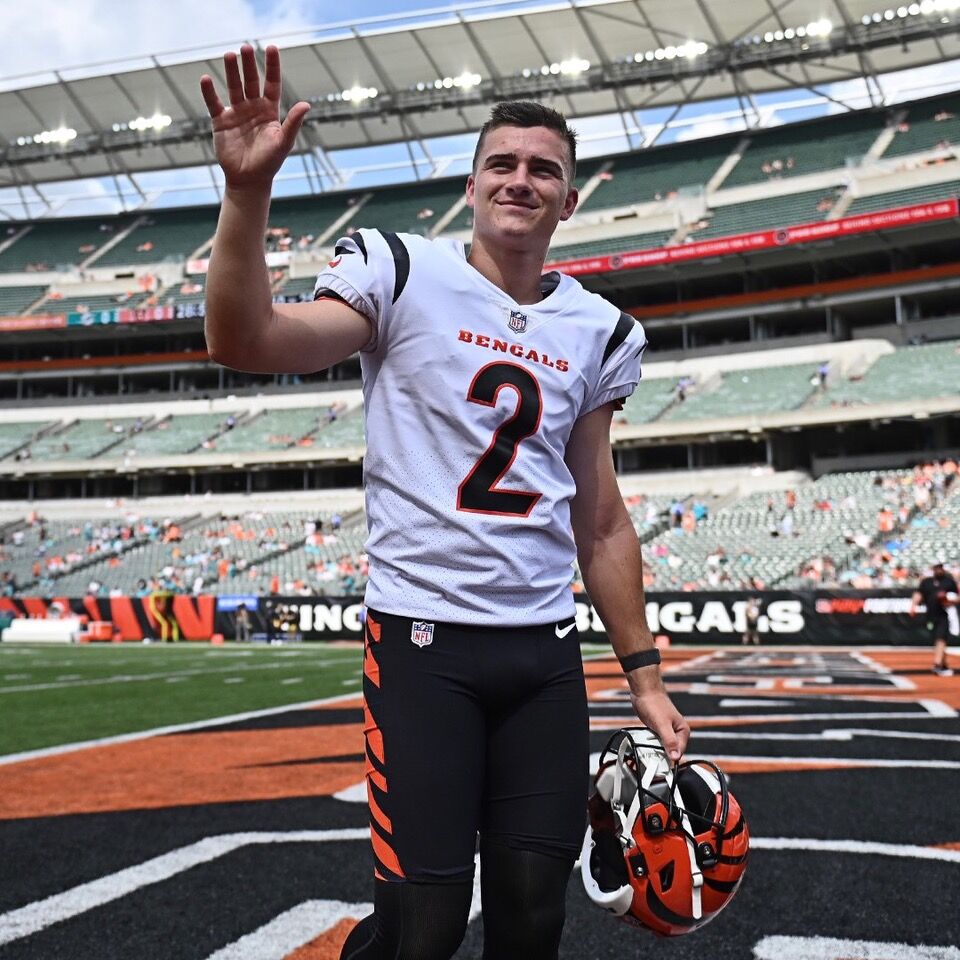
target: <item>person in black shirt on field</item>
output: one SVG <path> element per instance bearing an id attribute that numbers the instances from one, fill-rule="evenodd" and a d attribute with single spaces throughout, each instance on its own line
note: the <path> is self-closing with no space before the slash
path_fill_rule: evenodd
<path id="1" fill-rule="evenodd" d="M 952 574 L 946 572 L 943 559 L 939 559 L 933 564 L 932 575 L 921 580 L 913 596 L 910 615 L 916 615 L 918 605 L 922 603 L 926 609 L 927 624 L 934 640 L 934 659 L 933 672 L 940 676 L 950 676 L 954 673 L 948 666 L 946 653 L 948 636 L 955 640 L 960 634 L 960 618 L 957 611 L 958 595 L 958 585 Z"/>

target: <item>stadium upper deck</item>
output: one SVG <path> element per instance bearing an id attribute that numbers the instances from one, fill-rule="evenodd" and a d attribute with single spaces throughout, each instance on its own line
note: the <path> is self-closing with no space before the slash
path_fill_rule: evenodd
<path id="1" fill-rule="evenodd" d="M 960 96 L 950 94 L 895 107 L 867 110 L 743 135 L 739 133 L 696 144 L 675 144 L 583 163 L 578 179 L 581 192 L 580 211 L 562 228 L 551 252 L 554 259 L 562 261 L 838 219 L 852 213 L 955 198 L 960 180 Z M 0 243 L 0 284 L 9 313 L 51 314 L 86 306 L 91 310 L 195 301 L 188 278 L 201 277 L 216 223 L 216 207 L 155 211 L 107 218 L 7 223 Z M 335 191 L 318 197 L 286 198 L 274 202 L 264 250 L 277 268 L 325 255 L 337 237 L 360 226 L 468 238 L 472 213 L 463 204 L 462 177 L 372 190 Z M 97 285 L 132 279 L 154 269 L 148 288 L 100 292 Z M 279 294 L 292 274 L 277 275 Z M 177 269 L 156 273 L 164 264 Z M 133 269 L 135 277 L 116 276 Z"/>

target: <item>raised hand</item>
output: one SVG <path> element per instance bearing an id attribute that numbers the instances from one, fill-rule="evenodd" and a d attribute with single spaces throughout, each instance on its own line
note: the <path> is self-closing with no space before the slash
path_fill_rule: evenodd
<path id="1" fill-rule="evenodd" d="M 265 82 L 261 93 L 259 72 L 253 47 L 245 43 L 241 48 L 240 59 L 232 50 L 223 56 L 230 107 L 224 107 L 210 75 L 203 75 L 200 80 L 201 92 L 212 121 L 215 154 L 224 172 L 228 188 L 236 189 L 263 188 L 269 189 L 274 176 L 293 147 L 297 135 L 310 108 L 308 103 L 301 101 L 292 106 L 282 124 L 278 116 L 282 89 L 279 52 L 276 46 L 267 46 Z"/>

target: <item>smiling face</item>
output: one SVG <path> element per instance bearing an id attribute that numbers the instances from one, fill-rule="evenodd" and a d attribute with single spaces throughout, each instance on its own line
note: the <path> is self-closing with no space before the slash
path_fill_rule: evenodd
<path id="1" fill-rule="evenodd" d="M 474 238 L 491 241 L 511 249 L 546 249 L 559 221 L 568 219 L 575 210 L 578 195 L 571 182 L 571 156 L 566 140 L 558 133 L 545 127 L 500 126 L 488 132 L 483 141 L 474 172 L 468 179 L 466 188 L 467 204 L 474 209 Z"/>

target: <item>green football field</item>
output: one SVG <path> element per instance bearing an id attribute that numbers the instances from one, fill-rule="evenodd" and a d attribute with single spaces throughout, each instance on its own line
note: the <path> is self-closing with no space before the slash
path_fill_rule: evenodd
<path id="1" fill-rule="evenodd" d="M 51 747 L 312 701 L 361 691 L 362 653 L 359 644 L 332 647 L 326 644 L 223 646 L 183 643 L 61 646 L 0 644 L 0 755 Z M 610 649 L 585 644 L 584 655 Z"/>
<path id="2" fill-rule="evenodd" d="M 273 646 L 221 646 L 182 643 L 166 645 L 122 645 L 36 646 L 0 644 L 0 755 L 60 745 L 360 692 L 362 673 L 361 646 L 331 647 L 324 644 Z"/>

